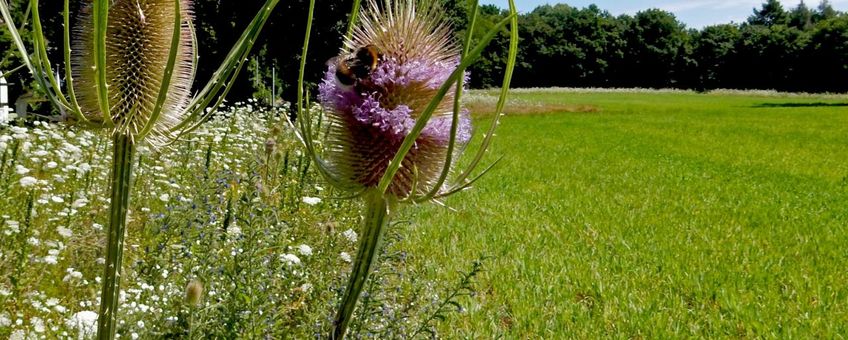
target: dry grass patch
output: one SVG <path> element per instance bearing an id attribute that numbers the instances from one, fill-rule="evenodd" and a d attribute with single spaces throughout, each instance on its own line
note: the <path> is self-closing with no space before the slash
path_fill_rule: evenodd
<path id="1" fill-rule="evenodd" d="M 507 115 L 539 115 L 557 113 L 594 113 L 602 111 L 599 107 L 591 105 L 580 104 L 552 103 L 538 101 L 534 101 L 512 97 L 507 100 L 504 110 Z M 469 93 L 465 98 L 465 105 L 475 118 L 481 118 L 491 116 L 495 112 L 498 101 L 498 96 L 479 92 L 477 93 Z"/>

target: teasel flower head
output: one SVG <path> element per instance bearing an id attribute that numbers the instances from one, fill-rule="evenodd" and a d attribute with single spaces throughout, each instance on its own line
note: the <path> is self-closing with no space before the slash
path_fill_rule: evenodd
<path id="1" fill-rule="evenodd" d="M 180 0 L 180 29 L 173 72 L 167 83 L 166 96 L 161 108 L 161 114 L 154 116 L 162 87 L 166 84 L 164 70 L 168 64 L 174 35 L 176 12 L 173 0 L 114 0 L 109 8 L 105 50 L 106 56 L 106 79 L 109 101 L 109 112 L 115 133 L 136 137 L 149 122 L 153 124 L 148 137 L 153 144 L 161 144 L 173 138 L 170 131 L 186 117 L 195 66 L 194 46 L 190 24 L 192 19 L 192 4 L 190 0 Z M 97 90 L 95 56 L 92 52 L 95 36 L 92 25 L 92 7 L 83 8 L 76 32 L 72 54 L 72 68 L 79 109 L 88 120 L 94 122 L 104 122 L 108 120 L 102 113 Z"/>
<path id="2" fill-rule="evenodd" d="M 419 117 L 460 64 L 460 46 L 454 41 L 451 29 L 441 15 L 439 7 L 426 1 L 406 0 L 386 1 L 381 4 L 371 0 L 352 36 L 346 40 L 339 56 L 329 65 L 319 89 L 319 98 L 330 116 L 329 138 L 325 152 L 328 166 L 344 187 L 353 190 L 363 190 L 377 186 L 405 139 L 411 132 Z M 448 156 L 453 121 L 454 101 L 453 91 L 449 91 L 439 102 L 436 110 L 402 162 L 401 167 L 387 189 L 387 194 L 399 198 L 407 198 L 436 190 Z M 468 110 L 460 109 L 454 150 L 461 150 L 471 137 L 471 125 Z"/>
<path id="3" fill-rule="evenodd" d="M 186 286 L 185 301 L 189 306 L 198 306 L 202 302 L 203 292 L 204 290 L 203 283 L 197 280 L 193 280 Z"/>

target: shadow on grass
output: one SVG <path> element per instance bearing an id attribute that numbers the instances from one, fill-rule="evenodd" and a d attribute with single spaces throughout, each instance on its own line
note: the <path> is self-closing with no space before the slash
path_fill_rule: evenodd
<path id="1" fill-rule="evenodd" d="M 808 103 L 764 103 L 758 104 L 751 106 L 754 108 L 796 108 L 819 107 L 848 107 L 848 103 L 835 103 L 813 102 Z"/>

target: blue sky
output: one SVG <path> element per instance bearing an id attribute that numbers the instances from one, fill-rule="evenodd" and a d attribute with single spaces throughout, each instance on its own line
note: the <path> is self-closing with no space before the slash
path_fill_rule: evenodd
<path id="1" fill-rule="evenodd" d="M 633 14 L 641 10 L 652 8 L 659 8 L 672 12 L 689 27 L 699 28 L 714 24 L 744 21 L 752 12 L 755 7 L 759 8 L 764 1 L 760 0 L 630 0 L 626 1 L 616 0 L 514 0 L 520 12 L 528 12 L 537 6 L 544 4 L 565 3 L 575 7 L 584 7 L 594 3 L 600 8 L 609 11 L 614 14 Z M 833 7 L 841 11 L 848 11 L 848 0 L 830 0 Z M 480 0 L 485 4 L 495 4 L 502 8 L 507 8 L 507 0 Z M 788 9 L 796 6 L 801 0 L 782 0 L 784 7 Z M 819 0 L 806 0 L 807 5 L 812 8 L 818 6 Z"/>

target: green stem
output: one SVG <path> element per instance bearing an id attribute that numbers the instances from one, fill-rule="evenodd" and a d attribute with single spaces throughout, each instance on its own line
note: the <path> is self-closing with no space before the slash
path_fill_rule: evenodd
<path id="1" fill-rule="evenodd" d="M 191 340 L 195 338 L 193 337 L 194 331 L 194 306 L 190 306 L 189 309 L 190 316 L 189 317 L 189 328 L 188 339 Z"/>
<path id="2" fill-rule="evenodd" d="M 345 39 L 348 40 L 352 39 L 353 32 L 358 20 L 361 4 L 360 5 L 361 0 L 354 0 L 353 3 L 347 29 L 346 30 Z"/>
<path id="3" fill-rule="evenodd" d="M 107 239 L 107 251 L 101 296 L 100 311 L 98 322 L 98 331 L 97 338 L 101 340 L 115 338 L 116 330 L 116 318 L 119 299 L 121 272 L 121 268 L 127 217 L 130 195 L 130 188 L 133 166 L 134 144 L 131 136 L 124 134 L 116 134 L 113 140 L 113 165 L 111 183 L 111 200 L 109 232 Z"/>
<path id="4" fill-rule="evenodd" d="M 339 308 L 334 324 L 334 329 L 330 335 L 330 339 L 343 339 L 362 289 L 376 261 L 382 239 L 388 220 L 388 201 L 379 190 L 371 190 L 364 195 L 366 202 L 363 230 L 360 236 L 358 253 L 354 262 L 350 279 L 346 291 Z"/>

